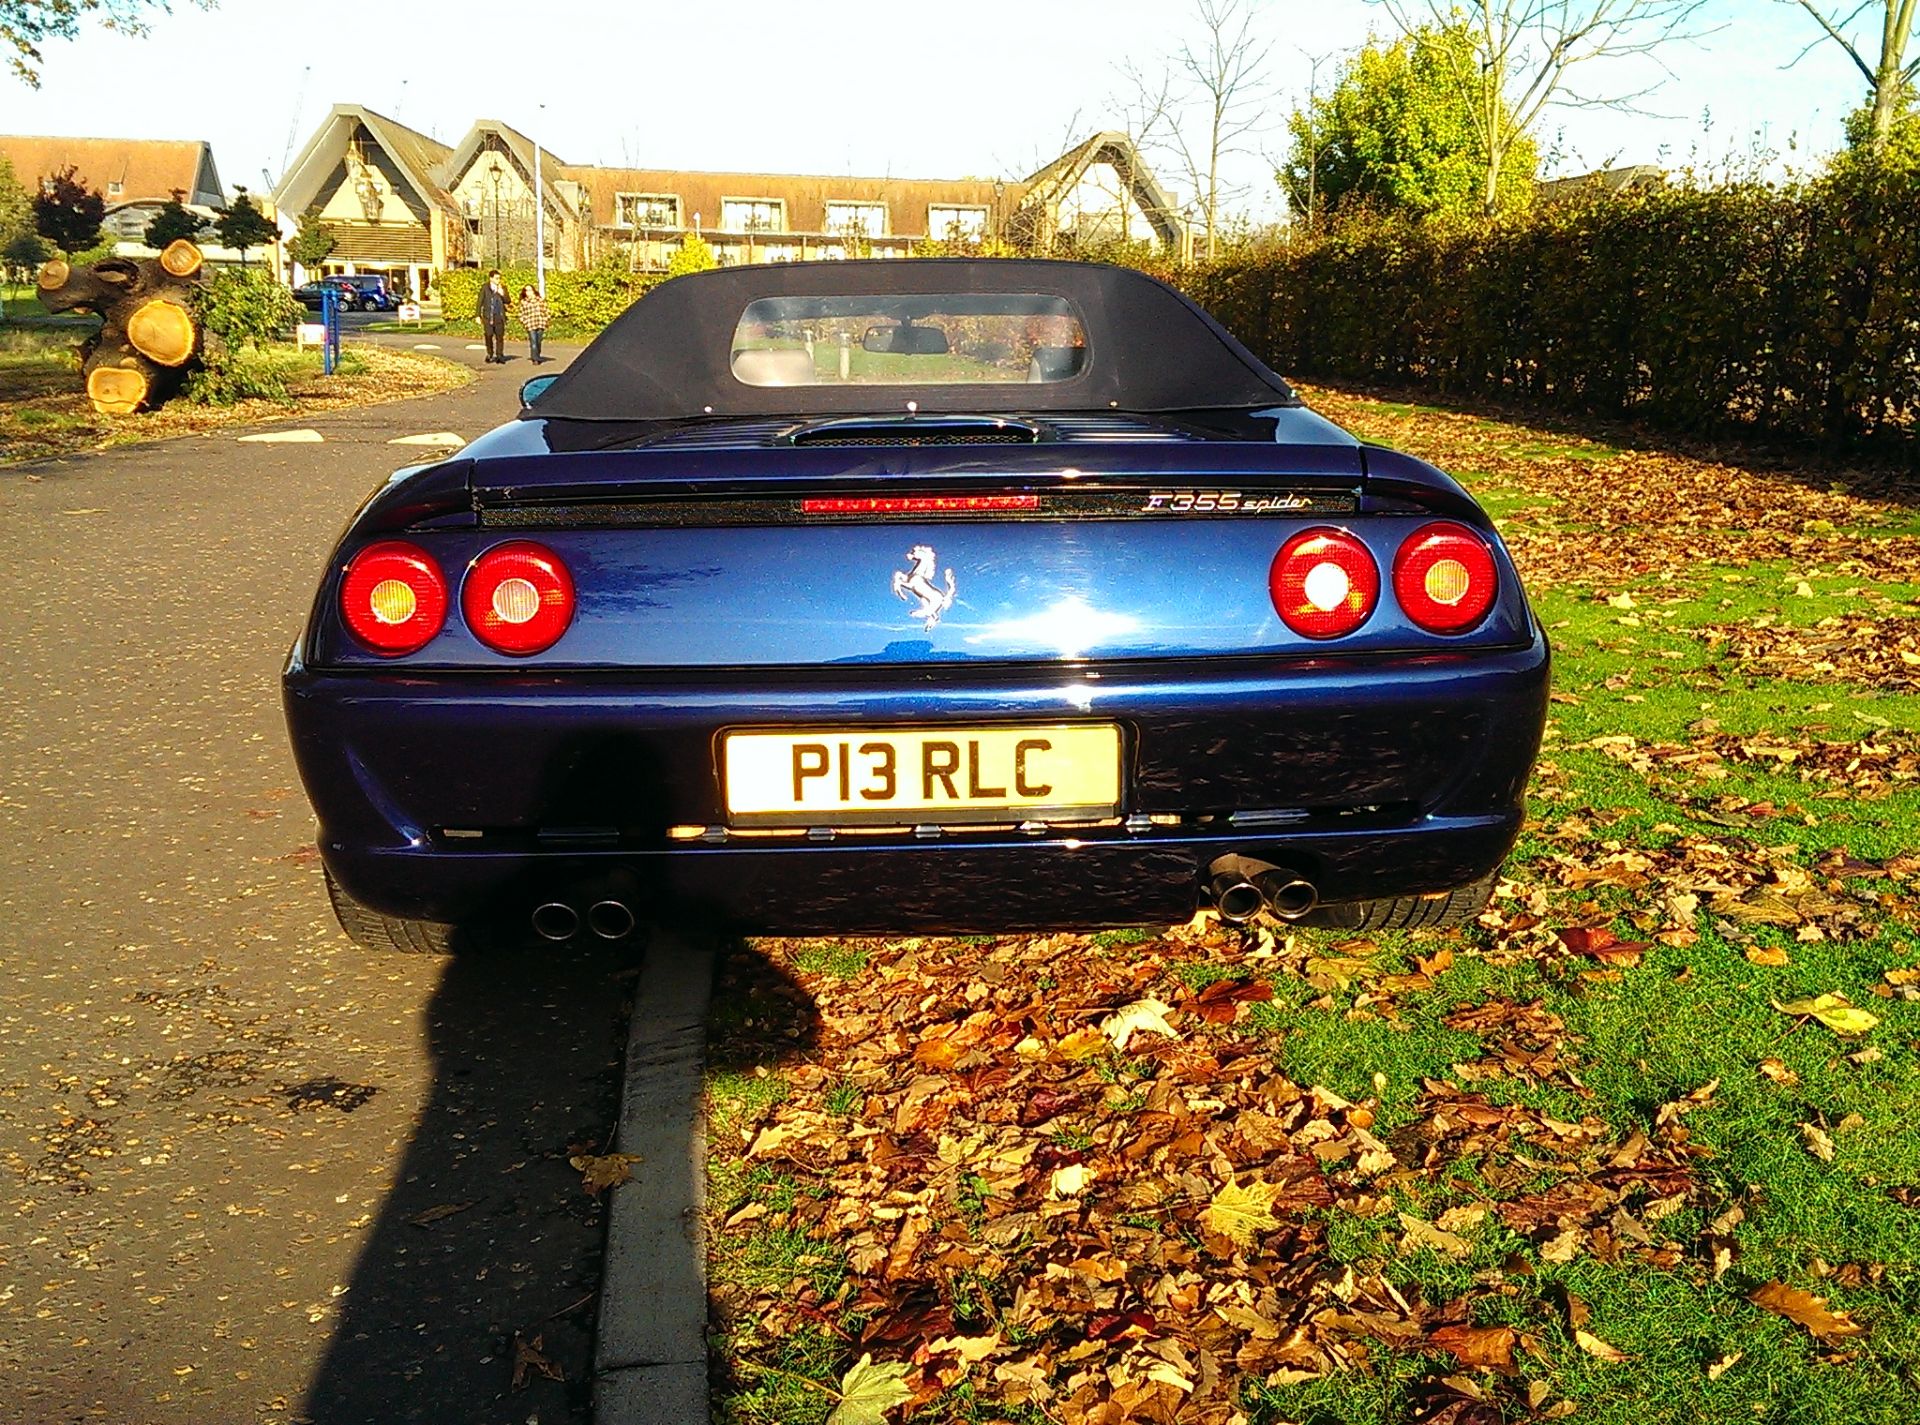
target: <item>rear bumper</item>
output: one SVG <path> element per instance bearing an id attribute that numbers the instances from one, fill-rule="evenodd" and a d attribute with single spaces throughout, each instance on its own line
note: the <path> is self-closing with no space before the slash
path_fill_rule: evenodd
<path id="1" fill-rule="evenodd" d="M 450 922 L 492 917 L 522 929 L 533 907 L 558 898 L 582 912 L 594 901 L 617 898 L 644 917 L 667 916 L 761 934 L 989 933 L 1041 929 L 1086 929 L 1183 921 L 1194 914 L 1205 869 L 1219 856 L 1238 853 L 1306 873 L 1328 901 L 1451 889 L 1497 868 L 1519 830 L 1520 814 L 1423 818 L 1411 825 L 1220 837 L 1002 838 L 851 845 L 714 846 L 594 852 L 461 852 L 323 847 L 326 863 L 350 894 L 389 913 Z"/>
<path id="2" fill-rule="evenodd" d="M 1312 881 L 1326 902 L 1446 891 L 1498 866 L 1520 829 L 1524 788 L 1545 719 L 1549 653 L 1538 636 L 1530 647 L 1502 652 L 1253 664 L 1218 661 L 1076 668 L 891 670 L 783 680 L 762 674 L 688 682 L 630 675 L 404 674 L 287 669 L 283 694 L 297 761 L 321 824 L 320 848 L 329 867 L 354 898 L 391 915 L 455 922 L 500 915 L 518 922 L 544 900 L 617 895 L 645 915 L 699 915 L 750 933 L 836 933 L 1084 928 L 1184 919 L 1194 911 L 1207 865 L 1227 853 L 1271 861 Z M 717 733 L 738 726 L 990 723 L 1046 717 L 1118 721 L 1128 748 L 1127 827 L 834 836 L 829 839 L 724 837 L 715 755 Z M 670 840 L 668 827 L 713 827 L 707 840 Z"/>

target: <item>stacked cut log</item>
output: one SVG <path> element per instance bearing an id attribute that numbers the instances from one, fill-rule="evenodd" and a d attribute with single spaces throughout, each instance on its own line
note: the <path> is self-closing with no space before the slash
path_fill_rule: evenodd
<path id="1" fill-rule="evenodd" d="M 201 280 L 202 254 L 193 242 L 181 238 L 169 244 L 156 259 L 108 258 L 79 269 L 58 258 L 43 265 L 38 277 L 38 298 L 51 312 L 92 311 L 102 318 L 102 329 L 78 347 L 88 396 L 100 413 L 121 415 L 156 406 L 177 388 L 182 378 L 197 363 L 202 339 L 192 300 Z"/>

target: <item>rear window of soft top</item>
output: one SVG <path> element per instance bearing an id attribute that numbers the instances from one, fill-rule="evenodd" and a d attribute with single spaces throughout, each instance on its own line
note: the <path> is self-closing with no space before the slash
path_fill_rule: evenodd
<path id="1" fill-rule="evenodd" d="M 749 386 L 856 386 L 997 385 L 1070 381 L 1084 373 L 1089 359 L 1085 327 L 1072 303 L 1059 296 L 1013 293 L 763 297 L 747 304 L 733 334 L 730 365 L 734 378 Z"/>

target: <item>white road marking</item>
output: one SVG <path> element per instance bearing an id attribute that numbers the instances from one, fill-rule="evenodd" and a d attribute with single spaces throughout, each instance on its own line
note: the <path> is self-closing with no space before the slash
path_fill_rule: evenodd
<path id="1" fill-rule="evenodd" d="M 412 348 L 416 350 L 423 350 L 436 351 L 442 349 L 438 344 L 428 343 L 416 343 Z"/>
<path id="2" fill-rule="evenodd" d="M 308 428 L 267 432 L 242 436 L 237 439 L 244 443 L 320 443 L 325 439 L 318 431 Z"/>
<path id="3" fill-rule="evenodd" d="M 460 447 L 465 445 L 464 437 L 452 432 L 441 431 L 409 435 L 390 439 L 387 443 L 402 445 L 439 446 Z"/>
<path id="4" fill-rule="evenodd" d="M 478 343 L 468 343 L 464 349 L 469 351 L 480 350 L 486 350 L 484 344 Z"/>

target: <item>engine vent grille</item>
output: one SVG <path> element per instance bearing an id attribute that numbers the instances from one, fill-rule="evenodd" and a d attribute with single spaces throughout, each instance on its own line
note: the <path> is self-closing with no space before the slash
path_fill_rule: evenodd
<path id="1" fill-rule="evenodd" d="M 668 449 L 690 451 L 725 450 L 769 446 L 793 424 L 788 420 L 734 421 L 728 420 L 688 427 L 669 432 L 644 442 L 646 448 L 655 450 Z"/>
<path id="2" fill-rule="evenodd" d="M 1188 433 L 1127 416 L 1053 416 L 1046 422 L 1057 439 L 1075 443 L 1190 443 L 1199 438 Z"/>

